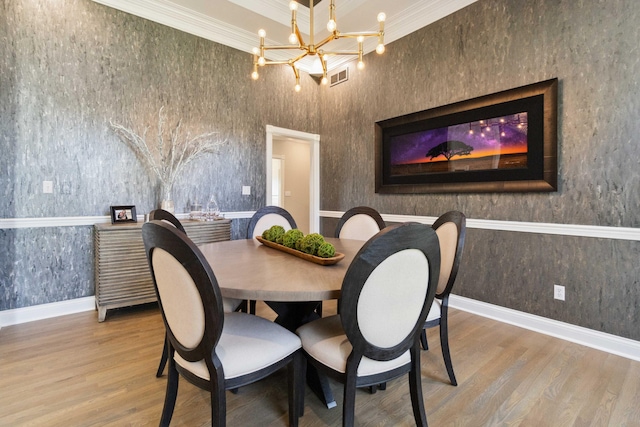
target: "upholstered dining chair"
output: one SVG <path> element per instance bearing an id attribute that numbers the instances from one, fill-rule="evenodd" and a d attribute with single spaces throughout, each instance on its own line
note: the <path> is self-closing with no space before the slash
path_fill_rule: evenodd
<path id="1" fill-rule="evenodd" d="M 464 214 L 458 211 L 450 211 L 439 217 L 432 226 L 439 238 L 441 257 L 441 265 L 437 288 L 436 296 L 428 315 L 421 336 L 422 347 L 428 351 L 426 329 L 439 326 L 441 347 L 446 369 L 452 385 L 457 386 L 457 381 L 455 377 L 451 359 L 448 337 L 448 305 L 450 294 L 456 278 L 463 250 L 466 231 L 466 218 Z"/>
<path id="2" fill-rule="evenodd" d="M 264 230 L 269 228 L 274 225 L 281 225 L 286 230 L 297 228 L 296 222 L 288 211 L 278 206 L 265 206 L 265 207 L 258 209 L 251 218 L 247 230 L 247 238 L 251 239 L 262 234 Z"/>
<path id="3" fill-rule="evenodd" d="M 359 206 L 350 209 L 343 214 L 338 223 L 335 230 L 335 237 L 338 238 L 360 240 L 366 241 L 385 227 L 386 225 L 382 217 L 375 209 L 365 206 Z"/>
<path id="4" fill-rule="evenodd" d="M 250 220 L 247 230 L 246 238 L 251 239 L 261 235 L 267 229 L 275 225 L 279 225 L 283 227 L 285 231 L 297 228 L 297 224 L 291 214 L 286 210 L 278 206 L 266 206 L 257 210 L 253 215 Z M 249 312 L 254 315 L 256 311 L 256 301 L 248 301 Z M 277 305 L 278 303 L 271 303 Z"/>
<path id="5" fill-rule="evenodd" d="M 420 335 L 428 312 L 434 299 L 440 266 L 438 237 L 432 227 L 416 223 L 404 223 L 390 226 L 381 231 L 365 243 L 350 265 L 343 280 L 340 314 L 315 320 L 298 328 L 296 332 L 300 336 L 307 361 L 320 371 L 344 384 L 343 426 L 352 426 L 354 422 L 356 388 L 374 385 L 408 374 L 410 392 L 415 421 L 418 426 L 426 426 L 427 422 L 422 395 L 420 360 Z"/>
<path id="6" fill-rule="evenodd" d="M 359 206 L 350 209 L 344 213 L 338 222 L 334 234 L 336 238 L 359 240 L 366 241 L 381 230 L 385 228 L 386 224 L 381 216 L 375 209 L 365 206 Z M 372 387 L 370 392 L 374 393 L 377 387 Z M 321 314 L 322 304 L 318 307 Z"/>
<path id="7" fill-rule="evenodd" d="M 164 221 L 172 225 L 182 232 L 186 234 L 184 227 L 178 218 L 171 213 L 165 210 L 161 209 L 157 209 L 149 212 L 149 220 L 157 220 Z"/>
<path id="8" fill-rule="evenodd" d="M 226 419 L 226 401 L 225 390 L 231 390 L 257 381 L 286 366 L 288 371 L 289 426 L 297 426 L 304 407 L 304 360 L 302 356 L 300 339 L 293 333 L 266 319 L 240 312 L 224 313 L 221 294 L 214 272 L 198 248 L 184 233 L 161 221 L 151 221 L 143 225 L 142 231 L 145 248 L 169 343 L 168 381 L 160 426 L 169 426 L 176 401 L 180 376 L 210 393 L 212 426 L 224 426 Z"/>
<path id="9" fill-rule="evenodd" d="M 149 212 L 149 220 L 158 220 L 166 222 L 185 234 L 187 234 L 180 220 L 171 213 L 162 209 L 157 209 Z M 238 310 L 248 312 L 248 302 L 239 299 L 227 298 L 223 298 L 223 304 L 224 310 L 229 312 Z M 157 372 L 156 377 L 162 376 L 168 357 L 168 338 L 165 336 L 163 351 Z"/>

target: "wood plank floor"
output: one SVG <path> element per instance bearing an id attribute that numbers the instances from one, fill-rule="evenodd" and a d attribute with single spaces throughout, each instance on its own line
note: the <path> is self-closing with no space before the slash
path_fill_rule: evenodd
<path id="1" fill-rule="evenodd" d="M 640 426 L 640 363 L 453 309 L 450 314 L 450 337 L 454 367 L 459 384 L 456 388 L 449 384 L 440 352 L 437 328 L 429 331 L 430 352 L 422 352 L 423 388 L 428 419 L 431 426 Z M 88 312 L 1 328 L 0 333 L 0 426 L 142 426 L 158 424 L 164 397 L 166 377 L 155 377 L 163 340 L 163 325 L 157 307 L 149 306 L 110 311 L 105 323 L 97 323 L 97 312 Z M 286 378 L 283 372 L 256 384 L 242 388 L 238 394 L 227 393 L 228 426 L 287 426 Z M 389 383 L 387 390 L 371 395 L 365 390 L 357 392 L 356 424 L 360 426 L 414 426 L 407 382 L 403 377 Z M 182 380 L 180 386 L 172 426 L 210 426 L 210 408 L 207 393 Z M 341 422 L 341 384 L 331 382 L 339 407 L 329 410 L 307 389 L 304 415 L 300 426 L 339 426 Z M 274 314 L 260 303 L 258 313 L 266 317 Z M 325 315 L 335 311 L 335 306 L 325 302 Z"/>

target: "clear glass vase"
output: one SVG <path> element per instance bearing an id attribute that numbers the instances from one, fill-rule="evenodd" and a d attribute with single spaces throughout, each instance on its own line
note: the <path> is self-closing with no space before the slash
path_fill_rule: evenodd
<path id="1" fill-rule="evenodd" d="M 220 212 L 219 206 L 214 196 L 212 195 L 211 195 L 207 204 L 207 219 L 212 221 L 219 218 Z"/>
<path id="2" fill-rule="evenodd" d="M 163 198 L 160 205 L 161 209 L 162 209 L 173 214 L 175 212 L 174 203 L 171 197 L 171 188 L 167 188 L 161 193 L 163 194 Z"/>

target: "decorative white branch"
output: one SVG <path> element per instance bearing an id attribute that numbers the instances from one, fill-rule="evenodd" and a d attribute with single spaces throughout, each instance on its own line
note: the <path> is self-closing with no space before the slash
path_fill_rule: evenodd
<path id="1" fill-rule="evenodd" d="M 170 131 L 167 140 L 165 134 L 165 124 L 166 118 L 163 112 L 165 107 L 161 107 L 158 114 L 158 122 L 157 139 L 155 144 L 148 144 L 147 139 L 147 132 L 150 127 L 145 128 L 141 136 L 131 129 L 115 123 L 110 120 L 110 126 L 120 139 L 132 149 L 138 158 L 148 171 L 156 175 L 161 184 L 164 198 L 171 191 L 176 179 L 188 164 L 206 154 L 217 152 L 222 145 L 226 144 L 227 139 L 220 139 L 218 132 L 207 132 L 191 138 L 189 132 L 182 138 L 180 133 L 182 120 L 179 120 L 174 129 Z"/>

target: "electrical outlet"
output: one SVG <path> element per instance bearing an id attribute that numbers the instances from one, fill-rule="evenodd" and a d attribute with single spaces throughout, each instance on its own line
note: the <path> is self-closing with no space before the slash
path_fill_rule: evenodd
<path id="1" fill-rule="evenodd" d="M 251 193 L 251 187 L 249 186 L 242 186 L 242 195 L 250 195 Z"/>
<path id="2" fill-rule="evenodd" d="M 554 285 L 554 299 L 558 300 L 565 301 L 565 287 L 560 285 Z"/>
<path id="3" fill-rule="evenodd" d="M 53 192 L 53 181 L 43 181 L 43 193 L 48 194 L 52 194 Z"/>

